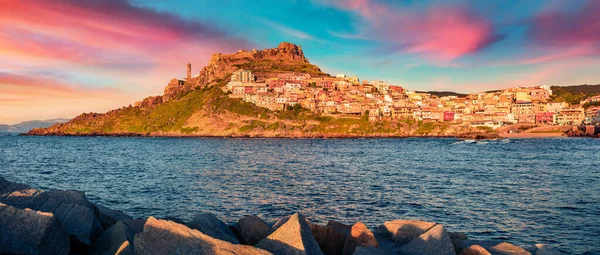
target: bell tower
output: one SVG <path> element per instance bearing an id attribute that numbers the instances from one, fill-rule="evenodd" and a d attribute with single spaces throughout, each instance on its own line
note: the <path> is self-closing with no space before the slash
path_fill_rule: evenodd
<path id="1" fill-rule="evenodd" d="M 191 63 L 188 62 L 187 67 L 187 80 L 191 79 Z"/>

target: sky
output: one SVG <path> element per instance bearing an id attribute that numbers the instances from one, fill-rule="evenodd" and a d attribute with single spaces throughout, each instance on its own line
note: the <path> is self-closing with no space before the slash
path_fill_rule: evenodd
<path id="1" fill-rule="evenodd" d="M 148 96 L 160 95 L 170 79 L 184 77 L 187 63 L 192 62 L 192 72 L 197 74 L 208 61 L 212 53 L 277 47 L 284 40 L 300 45 L 309 60 L 331 74 L 341 73 L 367 80 L 381 80 L 413 90 L 447 90 L 466 93 L 518 86 L 597 84 L 600 80 L 600 0 L 505 0 L 501 1 L 457 0 L 227 0 L 210 1 L 152 0 L 0 0 L 0 123 L 12 124 L 27 120 L 73 117 L 84 112 L 104 112 L 131 104 Z"/>

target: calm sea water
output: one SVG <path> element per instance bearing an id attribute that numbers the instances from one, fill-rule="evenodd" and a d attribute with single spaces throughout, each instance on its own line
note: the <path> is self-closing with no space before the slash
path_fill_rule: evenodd
<path id="1" fill-rule="evenodd" d="M 567 138 L 508 140 L 468 143 L 453 139 L 225 139 L 70 137 L 20 137 L 0 133 L 0 174 L 8 179 L 42 188 L 74 189 L 84 191 L 93 202 L 123 211 L 135 217 L 168 216 L 188 220 L 201 211 L 215 212 L 223 221 L 232 222 L 247 214 L 256 214 L 270 222 L 299 210 L 314 221 L 324 223 L 332 218 L 348 223 L 362 221 L 373 229 L 388 219 L 420 219 L 442 223 L 451 231 L 464 231 L 473 239 L 500 239 L 520 245 L 543 243 L 557 245 L 562 252 L 577 254 L 600 254 L 600 140 Z"/>

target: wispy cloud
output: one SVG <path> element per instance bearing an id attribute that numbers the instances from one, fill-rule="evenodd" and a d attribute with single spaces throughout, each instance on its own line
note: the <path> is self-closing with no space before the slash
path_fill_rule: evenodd
<path id="1" fill-rule="evenodd" d="M 452 6 L 438 5 L 422 9 L 407 9 L 372 0 L 345 0 L 339 1 L 321 0 L 322 4 L 330 5 L 343 10 L 354 12 L 365 21 L 364 27 L 359 28 L 358 34 L 347 34 L 329 33 L 335 36 L 350 39 L 372 40 L 384 45 L 379 52 L 394 53 L 403 53 L 418 54 L 431 61 L 447 63 L 470 54 L 476 53 L 502 39 L 495 29 L 491 22 L 464 6 Z"/>
<path id="2" fill-rule="evenodd" d="M 213 52 L 232 52 L 238 49 L 249 49 L 255 46 L 246 39 L 233 36 L 213 22 L 207 21 L 185 19 L 179 16 L 133 5 L 127 0 L 40 0 L 14 1 L 0 0 L 0 56 L 11 65 L 0 65 L 5 72 L 31 74 L 30 69 L 34 67 L 42 67 L 46 69 L 69 73 L 79 78 L 87 76 L 86 80 L 66 80 L 58 82 L 27 75 L 18 78 L 3 76 L 2 91 L 3 98 L 10 97 L 12 102 L 27 102 L 31 109 L 44 105 L 63 100 L 67 97 L 86 98 L 83 93 L 103 94 L 109 92 L 92 91 L 84 89 L 98 83 L 102 84 L 109 80 L 115 80 L 115 86 L 122 86 L 123 90 L 110 92 L 111 97 L 97 97 L 93 100 L 82 100 L 78 102 L 78 110 L 82 112 L 92 110 L 116 108 L 122 105 L 123 101 L 110 99 L 127 97 L 130 102 L 161 90 L 170 78 L 184 74 L 184 66 L 189 60 L 198 67 L 207 62 Z M 0 112 L 7 112 L 8 106 L 0 104 Z M 49 84 L 69 84 L 69 86 L 49 86 Z M 34 83 L 26 83 L 34 78 L 39 80 Z M 44 93 L 44 100 L 40 100 L 40 93 Z M 29 110 L 24 108 L 19 110 L 25 112 Z M 9 85 L 8 78 L 12 79 Z"/>

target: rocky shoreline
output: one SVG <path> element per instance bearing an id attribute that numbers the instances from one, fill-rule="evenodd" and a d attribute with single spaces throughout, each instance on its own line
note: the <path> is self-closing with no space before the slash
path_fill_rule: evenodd
<path id="1" fill-rule="evenodd" d="M 169 220 L 150 217 L 143 219 L 135 219 L 121 212 L 90 203 L 83 192 L 59 190 L 41 190 L 22 184 L 12 182 L 0 177 L 0 254 L 195 254 L 334 254 L 338 255 L 397 254 L 561 254 L 549 246 L 539 244 L 524 248 L 506 242 L 469 240 L 465 234 L 446 230 L 442 224 L 417 220 L 388 220 L 372 231 L 360 222 L 348 225 L 332 220 L 325 225 L 313 224 L 300 212 L 277 220 L 273 225 L 254 215 L 246 216 L 231 224 L 224 223 L 211 213 L 198 213 L 189 223 L 174 219 Z"/>
<path id="2" fill-rule="evenodd" d="M 472 139 L 496 139 L 501 137 L 495 133 L 466 133 L 454 135 L 423 135 L 419 136 L 411 135 L 400 135 L 378 134 L 355 135 L 349 134 L 317 134 L 295 135 L 276 135 L 272 136 L 262 135 L 199 135 L 195 134 L 163 133 L 107 133 L 97 132 L 76 134 L 70 133 L 63 133 L 59 132 L 53 133 L 38 133 L 33 130 L 29 132 L 18 135 L 23 136 L 55 136 L 78 137 L 160 137 L 185 138 L 279 138 L 300 139 L 304 138 L 309 139 L 316 139 L 323 138 L 340 139 L 349 138 L 347 139 L 364 138 L 449 138 Z"/>

